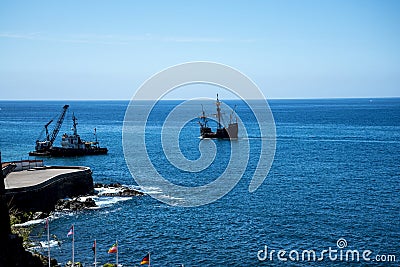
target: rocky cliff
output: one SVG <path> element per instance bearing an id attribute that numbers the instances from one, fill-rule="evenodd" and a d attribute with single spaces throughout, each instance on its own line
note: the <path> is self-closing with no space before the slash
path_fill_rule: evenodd
<path id="1" fill-rule="evenodd" d="M 39 257 L 33 255 L 25 250 L 22 244 L 22 239 L 18 236 L 11 233 L 10 223 L 10 219 L 5 194 L 5 190 L 3 174 L 4 173 L 0 172 L 0 267 L 43 267 L 43 263 L 41 261 Z M 0 163 L 1 161 L 1 154 L 0 156 Z"/>

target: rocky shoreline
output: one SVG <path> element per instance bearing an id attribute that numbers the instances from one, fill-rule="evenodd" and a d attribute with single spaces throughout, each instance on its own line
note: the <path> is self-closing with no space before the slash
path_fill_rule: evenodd
<path id="1" fill-rule="evenodd" d="M 122 185 L 118 183 L 108 184 L 95 183 L 94 186 L 95 191 L 99 191 L 99 189 L 111 189 L 117 191 L 115 192 L 105 192 L 97 194 L 100 196 L 116 196 L 125 197 L 142 196 L 145 194 L 144 193 L 140 191 L 130 188 L 127 186 Z"/>
<path id="2" fill-rule="evenodd" d="M 110 184 L 105 184 L 97 183 L 94 184 L 95 194 L 96 197 L 132 197 L 143 196 L 144 193 L 134 189 L 122 185 L 118 183 Z M 55 210 L 58 211 L 66 211 L 64 210 L 76 211 L 94 208 L 98 207 L 94 200 L 91 196 L 82 196 L 71 199 L 61 199 L 56 203 Z"/>
<path id="3" fill-rule="evenodd" d="M 30 212 L 14 210 L 12 211 L 13 215 L 19 222 L 12 227 L 24 227 L 24 224 L 33 220 L 43 220 L 47 218 L 55 211 L 79 211 L 89 209 L 94 209 L 99 208 L 94 199 L 112 197 L 137 197 L 145 195 L 143 192 L 134 189 L 127 186 L 122 185 L 118 183 L 108 184 L 96 183 L 94 186 L 94 193 L 90 195 L 80 196 L 72 198 L 59 199 L 56 204 L 53 211 L 42 211 Z M 35 263 L 29 266 L 41 266 L 39 262 L 43 263 L 46 267 L 48 258 L 40 254 L 30 254 L 35 259 Z M 58 266 L 56 259 L 51 259 L 51 266 Z M 22 238 L 16 237 L 19 241 L 22 245 Z"/>
<path id="4" fill-rule="evenodd" d="M 87 209 L 99 208 L 98 207 L 94 199 L 100 197 L 139 197 L 145 195 L 145 193 L 117 183 L 110 184 L 94 183 L 94 194 L 90 195 L 82 196 L 71 198 L 59 199 L 55 206 L 54 211 L 79 211 Z M 16 211 L 16 216 L 18 217 L 22 224 L 28 221 L 44 219 L 50 216 L 51 212 L 40 211 L 34 212 L 28 212 Z"/>

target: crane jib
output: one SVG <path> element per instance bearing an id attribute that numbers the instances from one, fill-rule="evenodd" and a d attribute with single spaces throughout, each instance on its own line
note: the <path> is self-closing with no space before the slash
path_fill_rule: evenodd
<path id="1" fill-rule="evenodd" d="M 50 142 L 50 146 L 52 145 L 56 138 L 59 132 L 65 117 L 67 110 L 69 107 L 69 105 L 65 105 L 63 108 L 63 110 L 59 117 L 51 135 Z"/>

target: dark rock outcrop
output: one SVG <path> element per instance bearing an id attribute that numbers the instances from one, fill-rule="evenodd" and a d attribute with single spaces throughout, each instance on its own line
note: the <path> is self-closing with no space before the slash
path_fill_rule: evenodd
<path id="1" fill-rule="evenodd" d="M 116 196 L 127 197 L 138 196 L 142 196 L 145 194 L 144 193 L 139 191 L 120 184 L 119 183 L 107 184 L 96 183 L 94 186 L 95 189 L 107 188 L 110 189 L 115 189 L 115 192 L 104 192 L 98 195 L 101 196 Z"/>
<path id="2" fill-rule="evenodd" d="M 94 207 L 98 207 L 97 206 L 95 202 L 92 198 L 88 198 L 84 201 L 81 201 L 80 198 L 76 198 L 72 199 L 61 199 L 56 203 L 55 210 L 59 211 L 66 210 L 70 210 L 74 211 L 86 209 Z"/>
<path id="3" fill-rule="evenodd" d="M 44 267 L 44 264 L 41 259 L 41 255 L 33 254 L 25 250 L 23 246 L 23 242 L 22 238 L 17 235 L 10 234 L 6 242 L 7 246 L 4 251 L 0 252 L 5 254 L 0 256 L 0 266 L 9 267 Z M 2 239 L 1 243 L 5 242 Z"/>

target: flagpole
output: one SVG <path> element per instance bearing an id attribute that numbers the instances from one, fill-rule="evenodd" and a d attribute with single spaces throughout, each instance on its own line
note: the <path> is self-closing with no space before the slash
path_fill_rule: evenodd
<path id="1" fill-rule="evenodd" d="M 118 254 L 119 252 L 118 241 L 116 240 L 117 251 L 116 256 L 116 267 L 118 267 Z"/>
<path id="2" fill-rule="evenodd" d="M 75 263 L 74 265 L 74 236 L 75 232 L 74 225 L 72 225 L 72 267 L 74 267 Z"/>
<path id="3" fill-rule="evenodd" d="M 48 249 L 48 266 L 51 267 L 51 263 L 50 250 L 50 243 L 49 228 L 49 221 L 47 217 L 46 221 L 47 227 L 47 233 Z"/>
<path id="4" fill-rule="evenodd" d="M 150 267 L 151 265 L 151 259 L 150 252 L 148 252 L 149 258 L 149 262 L 148 266 Z"/>
<path id="5" fill-rule="evenodd" d="M 97 267 L 97 261 L 96 256 L 97 250 L 96 252 L 97 248 L 97 243 L 95 238 L 94 249 L 94 267 Z"/>

